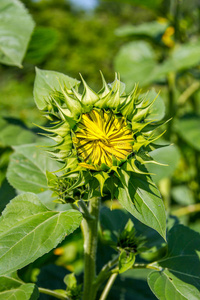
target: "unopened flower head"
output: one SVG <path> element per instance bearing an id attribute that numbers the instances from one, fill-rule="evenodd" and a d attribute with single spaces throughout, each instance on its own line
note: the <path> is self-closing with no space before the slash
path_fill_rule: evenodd
<path id="1" fill-rule="evenodd" d="M 81 77 L 85 89 L 81 95 L 78 91 L 78 85 L 67 89 L 66 84 L 60 83 L 60 91 L 52 91 L 50 98 L 45 99 L 46 103 L 46 108 L 45 113 L 52 121 L 53 127 L 44 128 L 51 133 L 47 135 L 56 142 L 52 147 L 50 151 L 53 156 L 59 161 L 64 163 L 63 169 L 66 175 L 79 172 L 89 172 L 90 176 L 95 176 L 102 186 L 110 175 L 117 171 L 122 167 L 131 172 L 143 173 L 138 166 L 143 164 L 152 160 L 148 153 L 153 147 L 154 141 L 158 138 L 153 131 L 157 126 L 156 119 L 149 118 L 154 101 L 148 99 L 148 94 L 142 96 L 137 86 L 128 94 L 125 93 L 125 86 L 116 75 L 114 82 L 111 84 L 107 84 L 102 74 L 103 87 L 98 93 L 94 92 Z"/>

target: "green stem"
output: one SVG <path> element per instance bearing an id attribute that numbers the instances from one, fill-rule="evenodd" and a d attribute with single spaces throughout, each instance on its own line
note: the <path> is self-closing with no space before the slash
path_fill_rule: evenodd
<path id="1" fill-rule="evenodd" d="M 78 203 L 78 204 L 81 209 L 82 214 L 83 212 L 83 216 L 85 219 L 89 219 L 91 220 L 95 218 L 92 216 L 91 215 L 89 212 L 88 208 L 83 200 L 79 200 Z"/>
<path id="2" fill-rule="evenodd" d="M 95 283 L 97 291 L 98 289 L 101 285 L 112 273 L 110 270 L 112 267 L 116 265 L 119 259 L 119 255 L 116 255 L 114 258 L 105 265 L 104 266 L 101 270 L 96 278 Z"/>
<path id="3" fill-rule="evenodd" d="M 199 81 L 196 81 L 192 83 L 180 96 L 178 100 L 178 104 L 181 106 L 185 105 L 186 101 L 197 91 L 200 89 L 200 85 Z"/>
<path id="4" fill-rule="evenodd" d="M 195 212 L 199 212 L 200 210 L 200 203 L 195 204 L 184 207 L 180 208 L 171 212 L 171 214 L 178 217 L 190 214 Z"/>
<path id="5" fill-rule="evenodd" d="M 82 222 L 82 227 L 84 238 L 84 281 L 83 300 L 94 300 L 96 295 L 96 288 L 94 284 L 94 281 L 96 277 L 96 253 L 97 249 L 98 229 L 98 224 L 100 204 L 100 199 L 96 197 L 97 198 L 92 198 L 89 203 L 89 212 L 92 218 L 93 219 L 84 219 Z"/>
<path id="6" fill-rule="evenodd" d="M 181 37 L 179 22 L 180 24 L 180 0 L 174 0 L 174 21 L 175 35 L 175 39 L 176 41 L 180 41 Z"/>
<path id="7" fill-rule="evenodd" d="M 133 264 L 135 265 L 131 268 L 134 269 L 152 269 L 157 271 L 161 271 L 162 269 L 163 268 L 155 265 L 153 265 L 153 263 L 149 264 Z"/>
<path id="8" fill-rule="evenodd" d="M 40 293 L 46 294 L 54 297 L 58 299 L 66 300 L 70 300 L 68 297 L 60 294 L 58 292 L 43 288 L 41 288 L 39 287 L 38 289 Z"/>
<path id="9" fill-rule="evenodd" d="M 172 72 L 168 74 L 168 94 L 169 98 L 168 109 L 167 119 L 173 118 L 176 110 L 175 109 L 175 74 L 176 73 Z M 172 129 L 173 119 L 169 121 L 171 122 L 166 123 L 168 124 L 167 133 L 167 137 L 169 141 L 171 141 L 171 137 Z"/>
<path id="10" fill-rule="evenodd" d="M 118 273 L 115 273 L 111 275 L 101 295 L 99 300 L 105 300 L 107 297 L 112 286 L 114 282 L 117 277 Z"/>

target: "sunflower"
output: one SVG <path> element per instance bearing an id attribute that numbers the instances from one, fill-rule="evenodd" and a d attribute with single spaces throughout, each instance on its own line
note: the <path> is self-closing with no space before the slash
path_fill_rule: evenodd
<path id="1" fill-rule="evenodd" d="M 63 174 L 61 178 L 66 180 L 72 185 L 67 188 L 65 183 L 61 185 L 65 187 L 65 195 L 68 190 L 72 191 L 71 186 L 75 188 L 85 185 L 84 189 L 87 190 L 86 185 L 95 185 L 90 183 L 94 178 L 99 182 L 101 194 L 103 195 L 104 186 L 108 179 L 109 186 L 116 186 L 116 178 L 119 178 L 119 169 L 121 168 L 127 171 L 142 174 L 147 174 L 142 165 L 148 162 L 154 162 L 148 153 L 155 148 L 154 142 L 159 136 L 154 135 L 154 129 L 161 125 L 153 119 L 149 117 L 152 112 L 151 108 L 156 98 L 153 100 L 148 98 L 148 94 L 141 94 L 137 86 L 128 94 L 125 93 L 125 86 L 119 79 L 117 73 L 113 83 L 107 84 L 102 74 L 103 88 L 97 93 L 90 88 L 82 77 L 81 77 L 84 88 L 82 95 L 78 91 L 78 84 L 73 87 L 69 88 L 64 84 L 60 84 L 60 91 L 52 90 L 50 96 L 45 99 L 45 114 L 52 122 L 52 126 L 44 129 L 50 133 L 46 135 L 54 140 L 55 144 L 48 150 L 54 158 L 63 163 Z M 113 190 L 111 191 L 112 199 L 114 196 Z M 96 184 L 94 189 L 98 189 L 98 184 Z M 83 197 L 83 191 L 79 194 Z"/>

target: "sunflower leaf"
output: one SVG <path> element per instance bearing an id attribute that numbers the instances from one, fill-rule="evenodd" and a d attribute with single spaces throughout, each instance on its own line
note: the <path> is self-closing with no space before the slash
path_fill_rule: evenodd
<path id="1" fill-rule="evenodd" d="M 166 240 L 166 218 L 164 206 L 159 192 L 149 176 L 142 174 L 131 173 L 122 169 L 118 171 L 120 176 L 120 184 L 118 190 L 117 196 L 119 201 L 125 209 L 131 213 L 135 217 L 140 221 L 146 225 L 154 229 Z"/>
<path id="2" fill-rule="evenodd" d="M 0 242 L 1 246 L 0 251 L 0 264 L 1 266 L 0 275 L 8 274 L 8 273 L 13 272 L 27 265 L 54 248 L 64 239 L 66 235 L 71 233 L 79 226 L 82 219 L 82 216 L 80 212 L 73 210 L 61 211 L 61 212 L 49 210 L 46 206 L 45 207 L 35 194 L 29 193 L 25 193 L 16 197 L 7 205 L 5 210 L 4 210 L 0 219 Z"/>
<path id="3" fill-rule="evenodd" d="M 62 92 L 61 87 L 63 88 L 67 87 L 69 89 L 79 84 L 79 81 L 75 79 L 61 73 L 53 71 L 43 70 L 36 68 L 36 76 L 34 86 L 34 99 L 38 108 L 43 111 L 47 106 L 47 104 L 46 99 L 50 97 L 53 91 L 55 91 Z"/>
<path id="4" fill-rule="evenodd" d="M 0 12 L 1 16 L 0 29 L 0 62 L 7 65 L 12 65 L 22 67 L 21 63 L 25 54 L 29 41 L 31 35 L 34 27 L 34 22 L 32 18 L 28 13 L 25 7 L 20 1 L 16 0 L 0 0 Z"/>
<path id="5" fill-rule="evenodd" d="M 28 299 L 34 300 L 38 299 L 39 295 L 38 289 L 36 288 L 35 284 L 31 283 L 26 283 L 22 282 L 17 276 L 6 275 L 8 276 L 3 275 L 5 276 L 0 276 L 0 296 L 1 300 L 13 299 L 18 300 L 22 300 L 20 299 L 26 300 L 30 300 Z"/>
<path id="6" fill-rule="evenodd" d="M 200 261 L 199 257 L 200 251 L 200 234 L 183 225 L 178 225 L 171 228 L 168 237 L 168 253 L 166 257 L 158 262 L 153 264 L 155 266 L 160 267 L 161 271 L 157 272 L 152 272 L 148 277 L 148 283 L 151 289 L 156 296 L 161 300 L 169 300 L 173 299 L 182 300 L 188 300 L 186 299 L 196 300 L 200 299 Z"/>

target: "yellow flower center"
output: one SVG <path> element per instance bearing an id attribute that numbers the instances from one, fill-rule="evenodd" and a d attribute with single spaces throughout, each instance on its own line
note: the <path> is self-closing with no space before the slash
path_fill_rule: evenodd
<path id="1" fill-rule="evenodd" d="M 82 115 L 82 118 L 75 133 L 75 137 L 73 138 L 73 142 L 78 154 L 78 156 L 82 158 L 84 163 L 79 164 L 85 167 L 91 169 L 97 169 L 101 164 L 105 164 L 110 167 L 113 163 L 113 157 L 120 161 L 124 159 L 133 151 L 132 147 L 133 143 L 133 136 L 131 131 L 128 127 L 124 117 L 118 117 L 111 112 L 105 112 L 103 109 L 99 112 L 93 109 L 90 113 Z"/>

